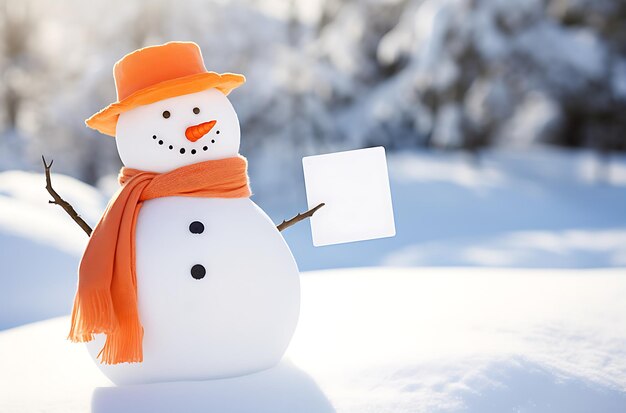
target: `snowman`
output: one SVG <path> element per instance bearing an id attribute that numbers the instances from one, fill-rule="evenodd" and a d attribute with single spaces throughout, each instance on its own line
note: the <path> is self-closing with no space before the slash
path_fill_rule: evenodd
<path id="1" fill-rule="evenodd" d="M 86 120 L 88 126 L 114 137 L 124 167 L 120 176 L 121 187 L 93 232 L 80 265 L 78 287 L 72 318 L 71 340 L 85 342 L 98 367 L 116 384 L 223 378 L 246 374 L 273 367 L 282 357 L 296 328 L 300 302 L 299 271 L 288 246 L 272 221 L 249 197 L 245 159 L 239 155 L 240 128 L 237 116 L 226 94 L 246 81 L 242 75 L 209 73 L 205 68 L 199 48 L 195 43 L 172 42 L 138 50 L 122 58 L 113 68 L 119 100 Z"/>

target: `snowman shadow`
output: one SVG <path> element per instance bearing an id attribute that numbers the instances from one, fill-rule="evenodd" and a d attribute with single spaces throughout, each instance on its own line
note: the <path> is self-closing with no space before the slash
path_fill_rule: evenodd
<path id="1" fill-rule="evenodd" d="M 152 413 L 182 411 L 193 413 L 198 412 L 242 413 L 247 412 L 261 413 L 265 412 L 280 413 L 306 412 L 325 413 L 336 412 L 329 401 L 312 378 L 289 361 L 283 360 L 277 366 L 261 372 L 239 377 L 216 380 L 160 383 L 111 387 L 99 387 L 94 390 L 91 402 L 91 413 L 135 412 L 133 413 L 148 412 Z"/>

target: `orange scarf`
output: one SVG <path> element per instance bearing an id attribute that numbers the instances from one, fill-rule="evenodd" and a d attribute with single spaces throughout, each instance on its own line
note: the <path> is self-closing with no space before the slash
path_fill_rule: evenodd
<path id="1" fill-rule="evenodd" d="M 250 197 L 247 173 L 247 161 L 243 156 L 207 161 L 186 166 L 161 174 L 126 168 L 121 169 L 119 181 L 122 186 L 109 203 L 101 219 L 93 230 L 80 264 L 78 286 L 73 308 L 69 340 L 76 342 L 90 341 L 97 332 L 107 334 L 105 345 L 98 355 L 103 363 L 114 364 L 125 362 L 141 362 L 143 358 L 142 344 L 143 330 L 138 314 L 135 266 L 135 230 L 138 214 L 144 201 L 160 197 L 177 196 L 230 198 Z"/>

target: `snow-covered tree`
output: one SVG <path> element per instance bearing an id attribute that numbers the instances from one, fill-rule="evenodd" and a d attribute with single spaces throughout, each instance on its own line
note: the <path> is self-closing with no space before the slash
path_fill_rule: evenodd
<path id="1" fill-rule="evenodd" d="M 538 142 L 612 150 L 626 150 L 626 5 L 620 0 L 236 0 L 148 1 L 0 0 L 0 75 L 0 169 L 23 167 L 39 168 L 40 153 L 60 159 L 55 169 L 94 183 L 103 175 L 114 174 L 120 165 L 112 140 L 84 127 L 83 120 L 115 99 L 111 67 L 118 58 L 139 47 L 174 40 L 194 40 L 201 46 L 209 70 L 245 73 L 248 80 L 245 88 L 231 94 L 242 124 L 242 151 L 270 182 L 285 176 L 285 167 L 295 172 L 301 155 L 380 144 L 393 148 L 424 146 L 474 149 L 489 145 L 528 145 Z"/>

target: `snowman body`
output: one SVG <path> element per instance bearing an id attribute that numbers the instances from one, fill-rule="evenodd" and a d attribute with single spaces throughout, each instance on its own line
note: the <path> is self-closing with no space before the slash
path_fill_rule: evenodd
<path id="1" fill-rule="evenodd" d="M 218 378 L 241 375 L 271 367 L 281 359 L 296 326 L 299 307 L 299 279 L 296 264 L 286 243 L 269 218 L 249 199 L 214 199 L 170 197 L 146 201 L 139 214 L 136 231 L 136 270 L 139 314 L 144 330 L 144 362 L 113 365 L 98 364 L 105 374 L 117 384 Z M 94 358 L 104 342 L 98 340 L 88 344 Z"/>
<path id="2" fill-rule="evenodd" d="M 281 359 L 295 330 L 299 312 L 300 291 L 297 265 L 286 243 L 268 216 L 248 198 L 227 199 L 223 198 L 165 197 L 144 201 L 138 216 L 135 234 L 135 259 L 139 317 L 144 329 L 143 362 L 108 365 L 96 361 L 101 370 L 116 384 L 221 378 L 246 374 L 272 367 Z M 239 123 L 230 102 L 221 92 L 211 89 L 202 92 L 180 96 L 140 107 L 123 114 L 118 121 L 116 140 L 122 161 L 129 167 L 157 172 L 165 172 L 190 163 L 236 156 L 239 148 Z M 215 121 L 215 127 L 198 141 L 185 140 L 184 130 L 191 125 L 208 120 Z M 104 342 L 104 335 L 87 344 L 90 353 L 95 359 Z"/>

